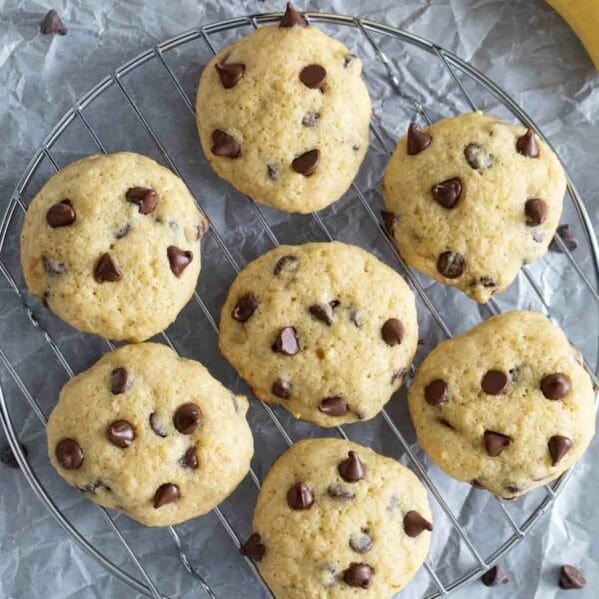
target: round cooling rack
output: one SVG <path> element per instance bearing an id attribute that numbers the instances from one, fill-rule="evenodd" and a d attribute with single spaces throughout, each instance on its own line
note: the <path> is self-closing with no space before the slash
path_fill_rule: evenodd
<path id="1" fill-rule="evenodd" d="M 401 389 L 375 420 L 326 431 L 293 419 L 288 413 L 253 399 L 249 417 L 257 447 L 250 474 L 231 497 L 208 515 L 173 528 L 146 529 L 123 515 L 100 508 L 64 483 L 50 467 L 43 427 L 65 381 L 114 347 L 109 341 L 78 333 L 62 323 L 28 295 L 19 266 L 19 234 L 27 204 L 51 174 L 75 159 L 91 153 L 130 150 L 149 155 L 182 176 L 213 225 L 204 241 L 202 274 L 194 298 L 171 327 L 157 338 L 185 356 L 201 360 L 226 386 L 250 394 L 217 352 L 217 321 L 228 285 L 245 263 L 278 244 L 337 239 L 366 247 L 405 276 L 417 296 L 422 341 L 415 363 L 419 363 L 436 343 L 506 309 L 525 308 L 543 312 L 558 323 L 585 355 L 585 366 L 597 386 L 599 248 L 585 207 L 570 181 L 563 218 L 582 241 L 574 256 L 558 236 L 553 251 L 536 264 L 524 266 L 516 282 L 505 292 L 482 307 L 451 288 L 439 285 L 407 267 L 380 225 L 379 210 L 383 207 L 378 186 L 391 151 L 410 121 L 426 123 L 461 112 L 481 109 L 531 127 L 546 141 L 530 117 L 502 89 L 457 56 L 411 33 L 368 20 L 332 14 L 308 13 L 306 18 L 343 42 L 363 59 L 365 79 L 373 99 L 371 147 L 357 180 L 338 203 L 314 215 L 289 215 L 252 203 L 216 177 L 201 154 L 195 128 L 193 97 L 201 68 L 220 47 L 262 25 L 277 22 L 281 15 L 272 13 L 236 18 L 194 29 L 147 50 L 106 77 L 68 111 L 35 154 L 11 198 L 0 225 L 0 287 L 4 308 L 0 326 L 0 418 L 24 476 L 54 519 L 81 548 L 141 595 L 151 597 L 271 597 L 253 563 L 236 551 L 251 532 L 251 517 L 260 482 L 277 456 L 294 441 L 307 436 L 340 435 L 368 445 L 407 464 L 428 488 L 436 524 L 428 561 L 401 595 L 402 599 L 442 597 L 478 576 L 517 544 L 552 505 L 568 475 L 509 503 L 453 480 L 437 470 L 417 446 L 405 404 L 405 389 Z M 29 446 L 29 457 L 23 453 L 18 438 Z"/>

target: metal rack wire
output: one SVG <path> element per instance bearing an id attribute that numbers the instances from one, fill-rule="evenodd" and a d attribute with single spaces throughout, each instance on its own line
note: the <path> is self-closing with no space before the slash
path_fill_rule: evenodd
<path id="1" fill-rule="evenodd" d="M 107 152 L 100 137 L 86 116 L 86 110 L 94 100 L 110 88 L 117 89 L 141 126 L 152 140 L 165 163 L 178 175 L 183 176 L 151 123 L 124 83 L 125 76 L 149 61 L 156 61 L 165 72 L 190 114 L 194 114 L 193 104 L 179 79 L 165 58 L 168 52 L 195 40 L 202 40 L 213 54 L 217 51 L 211 36 L 247 26 L 255 28 L 278 20 L 281 14 L 264 14 L 232 19 L 198 28 L 157 45 L 125 64 L 99 83 L 69 110 L 48 136 L 30 163 L 17 186 L 0 223 L 0 253 L 5 246 L 11 223 L 18 211 L 26 212 L 24 193 L 44 159 L 58 172 L 59 167 L 53 155 L 53 146 L 74 120 L 81 122 L 99 152 Z M 567 479 L 567 474 L 544 488 L 544 497 L 522 524 L 516 522 L 502 500 L 496 499 L 497 506 L 513 531 L 512 536 L 484 559 L 431 478 L 419 457 L 387 411 L 383 410 L 382 419 L 476 564 L 471 570 L 457 573 L 449 583 L 442 583 L 434 563 L 424 563 L 434 589 L 426 599 L 445 596 L 481 573 L 518 543 L 551 505 Z M 375 34 L 392 38 L 398 42 L 418 47 L 436 58 L 448 72 L 470 109 L 476 110 L 476 105 L 460 78 L 460 74 L 482 86 L 524 124 L 534 129 L 541 138 L 545 139 L 529 116 L 501 89 L 472 67 L 453 54 L 413 34 L 364 19 L 321 13 L 307 13 L 307 18 L 314 22 L 353 28 L 362 36 L 386 70 L 390 86 L 399 92 L 400 101 L 406 101 L 395 66 L 375 38 Z M 98 509 L 138 572 L 138 577 L 127 572 L 101 551 L 72 524 L 47 491 L 20 448 L 8 400 L 0 388 L 0 418 L 21 469 L 34 491 L 57 522 L 76 543 L 109 571 L 143 595 L 157 599 L 165 597 L 109 513 L 102 508 L 90 505 L 89 509 Z M 400 271 L 420 298 L 444 337 L 449 338 L 452 332 L 417 277 L 403 261 L 391 240 L 380 226 L 378 217 L 358 185 L 353 182 L 352 189 L 365 214 L 381 234 L 381 241 L 392 254 Z M 592 275 L 588 275 L 558 236 L 556 242 L 583 283 L 595 304 L 599 303 L 597 284 L 599 273 L 599 248 L 586 210 L 572 182 L 568 179 L 568 193 L 584 229 L 592 261 Z M 70 377 L 73 371 L 58 343 L 40 324 L 27 304 L 24 294 L 0 255 L 0 271 L 12 289 L 19 297 L 33 327 L 38 328 L 64 372 Z M 206 597 L 215 598 L 216 594 L 190 558 L 176 529 L 167 527 L 184 570 L 193 577 Z M 39 421 L 45 426 L 46 418 L 41 407 L 0 346 L 0 362 Z M 233 270 L 239 272 L 240 266 L 217 229 L 213 225 L 209 233 Z M 523 266 L 522 275 L 550 317 L 551 306 L 529 269 Z M 260 206 L 252 202 L 252 208 L 272 246 L 278 246 L 279 241 Z M 271 407 L 262 401 L 261 406 L 286 444 L 291 445 L 293 440 Z M 214 513 L 237 549 L 241 545 L 240 537 L 220 508 L 215 508 Z M 210 310 L 196 291 L 193 299 L 216 334 L 217 324 Z M 386 153 L 392 150 L 374 119 L 371 128 L 372 136 Z M 312 217 L 323 237 L 331 241 L 334 237 L 319 214 L 315 213 Z M 410 100 L 413 111 L 428 124 L 432 121 L 422 103 Z M 486 308 L 489 316 L 501 312 L 498 302 L 490 301 Z M 163 341 L 177 352 L 177 341 L 162 332 Z M 260 478 L 251 469 L 250 480 L 259 490 Z M 585 367 L 597 385 L 594 369 L 585 361 Z M 340 425 L 335 429 L 341 437 L 348 438 L 346 431 Z M 253 563 L 246 558 L 249 566 L 260 579 Z M 111 342 L 105 341 L 107 349 L 115 349 Z M 270 594 L 263 581 L 264 592 Z"/>

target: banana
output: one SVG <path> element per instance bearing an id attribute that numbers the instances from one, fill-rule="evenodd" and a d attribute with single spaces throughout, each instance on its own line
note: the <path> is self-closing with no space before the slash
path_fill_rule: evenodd
<path id="1" fill-rule="evenodd" d="M 599 0 L 545 0 L 549 5 L 561 15 L 561 16 L 570 26 L 582 43 L 594 64 L 597 70 L 599 70 Z"/>

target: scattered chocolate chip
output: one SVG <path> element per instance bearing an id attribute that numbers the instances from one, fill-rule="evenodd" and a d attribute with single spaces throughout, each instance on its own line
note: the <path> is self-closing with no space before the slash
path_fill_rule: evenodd
<path id="1" fill-rule="evenodd" d="M 55 455 L 57 460 L 62 467 L 68 470 L 75 470 L 81 467 L 85 458 L 81 447 L 75 440 L 67 438 L 60 441 L 55 448 Z"/>
<path id="2" fill-rule="evenodd" d="M 437 260 L 437 271 L 443 276 L 450 279 L 454 279 L 458 278 L 463 274 L 465 267 L 465 259 L 461 254 L 448 251 L 440 254 Z"/>
<path id="3" fill-rule="evenodd" d="M 535 134 L 531 129 L 527 129 L 526 133 L 523 136 L 519 137 L 516 143 L 516 148 L 518 153 L 524 156 L 532 158 L 537 158 L 539 155 L 539 149 Z"/>
<path id="4" fill-rule="evenodd" d="M 197 231 L 196 236 L 196 240 L 199 241 L 203 238 L 204 235 L 208 232 L 209 228 L 209 224 L 207 220 L 206 219 L 202 219 L 196 228 Z"/>
<path id="5" fill-rule="evenodd" d="M 114 233 L 114 237 L 117 239 L 121 239 L 125 237 L 130 233 L 131 229 L 131 224 L 129 223 L 125 223 L 121 228 Z"/>
<path id="6" fill-rule="evenodd" d="M 265 554 L 265 546 L 261 540 L 261 535 L 257 533 L 252 533 L 245 543 L 240 546 L 240 553 L 252 560 L 258 562 L 262 560 Z"/>
<path id="7" fill-rule="evenodd" d="M 53 34 L 66 35 L 68 30 L 59 16 L 56 10 L 52 9 L 46 13 L 43 19 L 40 23 L 40 32 L 45 35 L 48 34 Z"/>
<path id="8" fill-rule="evenodd" d="M 302 69 L 299 77 L 301 82 L 307 87 L 311 89 L 322 89 L 326 83 L 327 77 L 327 73 L 325 68 L 318 64 L 310 64 Z"/>
<path id="9" fill-rule="evenodd" d="M 241 149 L 240 145 L 234 137 L 221 130 L 217 129 L 212 132 L 212 138 L 213 144 L 211 148 L 212 153 L 218 156 L 225 157 L 233 159 L 239 157 L 241 153 Z"/>
<path id="10" fill-rule="evenodd" d="M 344 68 L 348 68 L 357 58 L 356 54 L 351 53 L 344 56 L 343 64 Z"/>
<path id="11" fill-rule="evenodd" d="M 285 255 L 278 260 L 273 270 L 274 275 L 278 276 L 282 273 L 287 274 L 295 273 L 297 271 L 299 264 L 298 258 L 292 255 Z"/>
<path id="12" fill-rule="evenodd" d="M 416 155 L 429 147 L 432 141 L 432 137 L 423 131 L 418 129 L 415 123 L 411 123 L 408 128 L 407 141 L 407 151 L 409 155 Z"/>
<path id="13" fill-rule="evenodd" d="M 501 584 L 506 584 L 510 581 L 503 569 L 499 565 L 495 565 L 482 575 L 481 580 L 485 586 L 490 587 L 497 586 Z"/>
<path id="14" fill-rule="evenodd" d="M 323 399 L 320 403 L 319 407 L 319 411 L 333 417 L 342 416 L 346 414 L 348 410 L 348 406 L 346 401 L 339 396 L 331 396 Z"/>
<path id="15" fill-rule="evenodd" d="M 314 304 L 309 306 L 308 310 L 313 317 L 329 326 L 333 323 L 333 307 L 329 304 Z"/>
<path id="16" fill-rule="evenodd" d="M 178 500 L 180 496 L 180 492 L 178 486 L 172 483 L 165 483 L 160 486 L 157 490 L 154 497 L 154 508 L 157 509 L 169 503 L 174 502 Z"/>
<path id="17" fill-rule="evenodd" d="M 488 430 L 484 432 L 484 442 L 487 454 L 491 457 L 496 457 L 506 448 L 511 444 L 512 440 L 509 436 L 496 432 Z"/>
<path id="18" fill-rule="evenodd" d="M 439 421 L 439 423 L 448 428 L 452 430 L 455 430 L 454 426 L 447 420 L 444 418 L 440 418 Z"/>
<path id="19" fill-rule="evenodd" d="M 545 222 L 547 218 L 548 208 L 546 202 L 541 199 L 534 198 L 526 200 L 524 210 L 526 218 L 526 225 L 530 227 L 537 226 Z"/>
<path id="20" fill-rule="evenodd" d="M 356 562 L 350 564 L 349 568 L 346 569 L 343 574 L 343 580 L 348 586 L 368 589 L 372 581 L 372 577 L 374 572 L 373 568 L 369 565 L 365 563 L 354 563 Z"/>
<path id="21" fill-rule="evenodd" d="M 122 280 L 122 272 L 120 268 L 110 255 L 109 253 L 104 253 L 100 258 L 97 263 L 94 270 L 94 278 L 98 283 L 109 282 L 116 282 Z"/>
<path id="22" fill-rule="evenodd" d="M 307 177 L 313 174 L 316 170 L 320 161 L 320 152 L 318 149 L 314 149 L 297 156 L 292 162 L 292 169 L 296 172 Z"/>
<path id="23" fill-rule="evenodd" d="M 64 263 L 42 256 L 42 262 L 44 270 L 49 276 L 54 278 L 59 277 L 63 275 L 68 271 Z"/>
<path id="24" fill-rule="evenodd" d="M 193 252 L 184 250 L 172 245 L 167 247 L 167 256 L 171 270 L 176 277 L 180 277 L 183 272 L 193 259 Z"/>
<path id="25" fill-rule="evenodd" d="M 314 502 L 314 498 L 312 493 L 308 487 L 302 482 L 297 482 L 288 489 L 287 496 L 287 501 L 290 508 L 296 510 L 305 510 L 310 509 Z"/>
<path id="26" fill-rule="evenodd" d="M 296 26 L 305 27 L 309 26 L 304 17 L 297 11 L 291 2 L 288 2 L 287 4 L 285 13 L 282 18 L 279 25 L 280 28 L 292 28 Z"/>
<path id="27" fill-rule="evenodd" d="M 452 178 L 441 182 L 432 186 L 431 191 L 433 198 L 442 206 L 448 209 L 453 209 L 461 197 L 462 189 L 462 184 L 460 178 Z"/>
<path id="28" fill-rule="evenodd" d="M 55 204 L 49 208 L 46 214 L 46 222 L 50 227 L 55 228 L 63 227 L 72 225 L 76 219 L 76 214 L 74 209 L 70 200 L 67 199 Z"/>
<path id="29" fill-rule="evenodd" d="M 132 382 L 132 378 L 129 374 L 128 370 L 124 367 L 120 367 L 115 369 L 111 372 L 110 381 L 110 386 L 112 394 L 116 395 L 124 393 L 131 387 Z"/>
<path id="30" fill-rule="evenodd" d="M 331 300 L 329 303 L 330 306 L 333 310 L 337 308 L 341 303 L 339 300 Z"/>
<path id="31" fill-rule="evenodd" d="M 355 494 L 347 490 L 340 485 L 330 485 L 327 490 L 328 495 L 332 498 L 343 502 L 350 501 L 355 498 Z"/>
<path id="32" fill-rule="evenodd" d="M 132 187 L 127 190 L 125 194 L 127 201 L 138 206 L 138 212 L 145 215 L 154 212 L 159 200 L 159 197 L 156 191 L 150 188 L 138 187 Z"/>
<path id="33" fill-rule="evenodd" d="M 393 385 L 397 383 L 401 383 L 405 377 L 407 373 L 407 369 L 405 368 L 399 368 L 398 370 L 394 372 L 391 378 L 391 384 Z"/>
<path id="34" fill-rule="evenodd" d="M 574 566 L 566 564 L 560 567 L 559 584 L 560 588 L 566 590 L 581 589 L 587 584 L 587 579 L 581 571 Z"/>
<path id="35" fill-rule="evenodd" d="M 180 465 L 184 468 L 193 469 L 197 469 L 199 465 L 199 461 L 195 447 L 189 447 L 185 453 L 179 461 Z"/>
<path id="36" fill-rule="evenodd" d="M 259 302 L 257 297 L 251 293 L 243 296 L 239 299 L 232 312 L 232 318 L 240 322 L 245 323 L 254 313 L 258 306 Z"/>
<path id="37" fill-rule="evenodd" d="M 273 352 L 281 353 L 285 355 L 292 356 L 296 354 L 300 351 L 300 347 L 296 329 L 288 326 L 280 329 L 272 347 Z"/>
<path id="38" fill-rule="evenodd" d="M 366 468 L 358 455 L 355 451 L 348 451 L 348 457 L 338 465 L 338 471 L 341 478 L 347 482 L 353 483 L 362 480 L 366 475 Z"/>
<path id="39" fill-rule="evenodd" d="M 321 114 L 317 112 L 309 112 L 303 117 L 302 121 L 302 125 L 308 127 L 313 127 L 319 122 Z"/>
<path id="40" fill-rule="evenodd" d="M 469 143 L 464 150 L 464 155 L 468 164 L 472 169 L 483 171 L 494 165 L 494 156 L 486 151 L 480 144 L 474 143 Z"/>
<path id="41" fill-rule="evenodd" d="M 498 285 L 497 281 L 491 278 L 492 277 L 483 276 L 478 279 L 478 284 L 482 285 L 485 288 L 496 288 Z"/>
<path id="42" fill-rule="evenodd" d="M 363 321 L 363 319 L 360 311 L 354 308 L 350 308 L 350 319 L 353 324 L 358 328 L 360 327 Z"/>
<path id="43" fill-rule="evenodd" d="M 189 435 L 194 433 L 198 429 L 202 422 L 202 413 L 200 407 L 193 403 L 185 403 L 178 407 L 173 417 L 173 423 L 177 431 L 183 434 Z"/>
<path id="44" fill-rule="evenodd" d="M 560 400 L 567 396 L 571 389 L 571 385 L 569 377 L 562 373 L 554 373 L 544 376 L 540 383 L 540 387 L 543 394 L 547 399 L 554 400 Z"/>
<path id="45" fill-rule="evenodd" d="M 267 174 L 268 178 L 272 181 L 274 181 L 278 178 L 279 170 L 278 166 L 274 164 L 271 164 L 267 165 Z"/>
<path id="46" fill-rule="evenodd" d="M 287 399 L 291 396 L 293 387 L 291 383 L 279 378 L 272 384 L 271 391 L 274 395 L 282 399 Z"/>
<path id="47" fill-rule="evenodd" d="M 6 444 L 0 448 L 0 462 L 9 467 L 15 469 L 19 469 L 19 465 L 15 455 L 10 445 Z M 28 456 L 28 452 L 26 447 L 22 444 L 18 444 L 26 458 Z"/>
<path id="48" fill-rule="evenodd" d="M 125 448 L 129 447 L 135 438 L 135 431 L 132 425 L 127 420 L 118 420 L 111 423 L 106 430 L 106 435 L 109 441 L 114 445 L 120 448 Z"/>
<path id="49" fill-rule="evenodd" d="M 396 318 L 391 318 L 384 323 L 381 329 L 381 334 L 383 339 L 388 346 L 400 345 L 404 335 L 404 328 L 402 322 Z"/>
<path id="50" fill-rule="evenodd" d="M 495 396 L 504 393 L 510 384 L 510 377 L 505 372 L 498 370 L 491 370 L 486 372 L 481 381 L 481 388 L 486 394 Z"/>
<path id="51" fill-rule="evenodd" d="M 367 529 L 362 529 L 359 533 L 355 533 L 351 534 L 349 541 L 349 545 L 352 550 L 356 552 L 361 554 L 366 553 L 372 549 L 373 544 L 373 540 Z"/>
<path id="52" fill-rule="evenodd" d="M 218 63 L 214 65 L 219 76 L 221 83 L 225 89 L 233 88 L 240 80 L 243 76 L 245 71 L 245 65 L 240 63 L 232 63 L 230 64 Z"/>
<path id="53" fill-rule="evenodd" d="M 558 226 L 556 233 L 556 236 L 559 236 L 566 248 L 571 252 L 577 249 L 579 245 L 577 239 L 568 224 Z M 549 250 L 554 252 L 561 253 L 563 251 L 559 244 L 555 240 L 555 236 L 549 246 Z"/>
<path id="54" fill-rule="evenodd" d="M 158 436 L 162 438 L 166 438 L 167 434 L 158 414 L 156 412 L 152 412 L 149 417 L 150 427 L 154 433 Z"/>
<path id="55" fill-rule="evenodd" d="M 406 513 L 403 520 L 403 525 L 405 533 L 410 537 L 416 537 L 421 534 L 424 530 L 433 531 L 433 524 L 427 520 L 418 512 L 414 510 L 411 510 Z"/>
<path id="56" fill-rule="evenodd" d="M 550 454 L 552 458 L 552 466 L 556 466 L 571 448 L 573 444 L 572 440 L 566 436 L 556 435 L 551 437 L 548 443 Z"/>
<path id="57" fill-rule="evenodd" d="M 448 401 L 447 384 L 441 379 L 435 379 L 425 387 L 424 392 L 425 401 L 433 406 L 438 406 Z"/>
<path id="58" fill-rule="evenodd" d="M 399 221 L 399 216 L 395 213 L 388 211 L 383 210 L 381 213 L 385 230 L 389 235 L 393 237 L 394 233 L 394 229 Z"/>

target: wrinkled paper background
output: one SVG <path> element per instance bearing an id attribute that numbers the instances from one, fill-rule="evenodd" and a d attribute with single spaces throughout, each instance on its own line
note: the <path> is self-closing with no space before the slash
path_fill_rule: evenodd
<path id="1" fill-rule="evenodd" d="M 560 154 L 587 205 L 596 227 L 599 218 L 597 160 L 599 153 L 599 79 L 571 30 L 542 1 L 494 0 L 313 0 L 297 3 L 303 9 L 337 12 L 379 20 L 425 36 L 462 56 L 504 87 L 536 120 Z M 43 138 L 74 101 L 117 66 L 151 46 L 188 29 L 229 17 L 282 9 L 283 1 L 172 0 L 168 2 L 63 0 L 55 4 L 70 30 L 66 37 L 40 36 L 37 24 L 50 5 L 32 1 L 0 0 L 0 210 L 4 210 L 20 175 Z M 22 474 L 0 465 L 0 598 L 128 598 L 139 595 L 111 575 L 67 538 L 31 491 Z M 476 580 L 455 597 L 549 599 L 564 593 L 557 588 L 558 566 L 573 562 L 585 571 L 590 583 L 576 597 L 596 597 L 599 572 L 599 510 L 597 506 L 599 442 L 594 442 L 553 509 L 502 563 L 512 582 L 491 591 Z M 272 247 L 248 202 L 212 174 L 199 149 L 191 116 L 155 59 L 123 80 L 241 265 Z M 365 73 L 386 144 L 390 147 L 416 113 L 407 98 L 422 101 L 432 119 L 469 109 L 436 59 L 389 38 L 381 42 L 398 71 L 402 89 L 401 97 L 388 86 L 384 70 L 354 30 L 324 27 L 364 58 Z M 1 362 L 0 379 L 18 434 L 29 450 L 29 463 L 57 504 L 85 536 L 129 573 L 140 577 L 94 506 L 61 482 L 48 466 L 43 431 Z M 47 416 L 67 377 L 5 279 L 0 276 L 0 347 Z M 211 585 L 218 598 L 267 597 L 213 513 L 177 528 L 190 560 Z M 495 502 L 486 494 L 450 480 L 427 462 L 415 445 L 402 391 L 389 403 L 389 413 L 427 466 L 429 474 L 481 553 L 485 557 L 513 534 Z M 592 364 L 596 361 L 597 310 L 564 257 L 553 254 L 530 269 L 548 297 L 553 312 Z M 171 539 L 165 531 L 142 529 L 124 516 L 112 516 L 164 595 L 189 598 L 207 596 L 181 566 Z M 85 112 L 107 150 L 136 149 L 165 162 L 114 85 Z M 217 353 L 215 334 L 192 302 L 168 332 L 181 354 L 202 360 L 225 383 L 241 391 L 246 389 Z M 395 267 L 399 267 L 351 190 L 342 200 L 321 214 L 325 224 L 338 238 L 366 246 Z M 472 557 L 433 500 L 435 519 L 434 543 L 428 560 L 446 585 L 475 566 Z M 41 326 L 55 339 L 76 372 L 86 368 L 107 348 L 100 340 L 75 333 L 25 296 Z M 203 268 L 198 290 L 215 318 L 234 274 L 210 236 L 204 242 Z M 455 333 L 468 328 L 489 314 L 457 293 L 419 277 Z M 258 450 L 252 466 L 261 479 L 285 445 L 261 406 L 254 400 L 249 414 Z M 164 55 L 191 98 L 200 71 L 210 56 L 205 44 L 198 40 Z M 372 422 L 347 427 L 349 436 L 412 465 L 380 416 Z M 292 243 L 324 238 L 311 217 L 290 217 L 265 208 L 264 215 L 279 238 Z M 257 491 L 248 478 L 221 509 L 241 538 L 248 536 Z M 357 182 L 377 212 L 380 207 L 378 184 L 388 154 L 375 139 Z M 51 149 L 59 166 L 97 150 L 78 120 Z M 20 288 L 17 240 L 23 213 L 16 211 L 0 257 Z M 542 308 L 523 276 L 497 302 L 502 307 Z M 420 300 L 419 315 L 425 345 L 419 348 L 417 364 L 443 336 Z M 544 494 L 540 491 L 505 506 L 521 525 Z M 418 599 L 435 590 L 429 575 L 422 569 L 401 598 Z M 275 410 L 293 438 L 326 434 Z M 45 159 L 22 197 L 26 203 L 53 170 Z M 508 116 L 488 95 L 467 83 L 476 101 L 486 109 Z M 593 273 L 585 243 L 575 254 L 589 276 Z M 575 214 L 569 202 L 561 222 L 574 222 Z M 233 37 L 229 34 L 213 36 L 218 47 Z"/>

